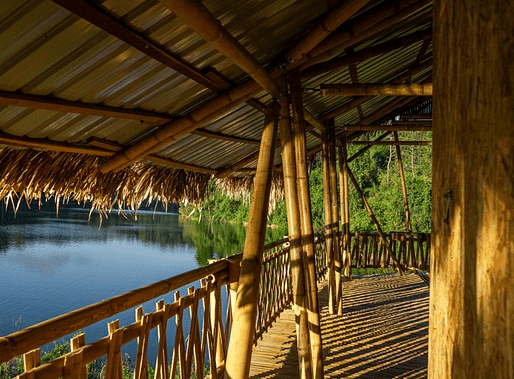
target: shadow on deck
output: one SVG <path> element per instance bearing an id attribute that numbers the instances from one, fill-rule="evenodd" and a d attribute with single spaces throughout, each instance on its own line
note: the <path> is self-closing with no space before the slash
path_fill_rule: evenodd
<path id="1" fill-rule="evenodd" d="M 429 293 L 427 283 L 414 273 L 402 277 L 394 275 L 368 276 L 345 282 L 343 286 L 344 316 L 336 316 L 328 314 L 327 286 L 325 281 L 319 285 L 319 300 L 322 313 L 321 320 L 322 324 L 325 378 L 427 378 L 427 372 Z M 293 310 L 287 309 L 254 349 L 252 357 L 251 378 L 294 378 L 298 376 L 296 349 L 296 338 Z"/>

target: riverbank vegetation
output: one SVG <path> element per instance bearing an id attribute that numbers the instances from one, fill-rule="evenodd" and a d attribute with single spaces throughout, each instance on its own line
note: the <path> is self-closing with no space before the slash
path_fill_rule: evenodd
<path id="1" fill-rule="evenodd" d="M 407 231 L 402 192 L 395 146 L 374 146 L 361 156 L 350 163 L 350 168 L 359 183 L 384 231 Z M 413 232 L 431 232 L 431 213 L 432 151 L 430 146 L 401 146 Z M 239 224 L 246 222 L 249 212 L 249 201 L 234 199 L 224 195 L 222 191 L 212 188 L 202 206 L 189 205 L 181 208 L 180 212 L 183 216 L 198 220 L 210 220 L 218 222 L 229 222 Z M 322 228 L 324 222 L 323 193 L 323 180 L 321 154 L 318 154 L 311 163 L 310 180 L 311 202 L 314 229 Z M 371 232 L 375 229 L 356 191 L 350 183 L 350 225 L 351 231 Z M 273 225 L 287 232 L 286 212 L 284 199 L 280 199 L 268 218 L 268 224 Z M 431 132 L 399 132 L 399 140 L 431 140 Z M 363 146 L 350 144 L 348 150 L 349 157 L 360 150 Z M 375 139 L 375 135 L 369 133 L 363 139 Z"/>

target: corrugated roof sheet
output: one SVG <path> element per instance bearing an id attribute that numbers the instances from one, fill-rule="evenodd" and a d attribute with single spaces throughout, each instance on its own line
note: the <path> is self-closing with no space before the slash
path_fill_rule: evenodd
<path id="1" fill-rule="evenodd" d="M 181 116 L 217 94 L 49 0 L 12 1 L 0 0 L 0 91 L 37 95 L 90 104 L 99 104 L 116 108 L 148 110 L 176 116 Z M 325 2 L 316 0 L 253 0 L 237 2 L 224 0 L 206 0 L 204 4 L 230 33 L 266 67 L 284 60 L 282 55 L 299 41 L 327 10 Z M 248 77 L 243 71 L 213 48 L 157 0 L 108 0 L 94 4 L 157 44 L 199 70 L 214 69 L 230 82 L 237 83 Z M 129 146 L 154 129 L 155 125 L 133 120 L 6 105 L 0 107 L 0 130 L 13 135 L 84 144 L 91 136 Z M 189 134 L 180 138 L 158 152 L 160 156 L 193 165 L 220 170 L 257 151 L 259 146 Z M 390 79 L 416 62 L 423 41 L 356 64 L 359 82 L 382 82 Z M 263 114 L 244 103 L 202 127 L 208 130 L 239 137 L 259 139 L 262 130 Z M 354 46 L 354 51 L 431 27 L 431 7 L 425 7 L 423 11 Z M 304 93 L 305 108 L 315 115 L 319 115 L 351 100 L 339 97 L 322 97 L 316 92 Z M 316 89 L 321 83 L 352 83 L 348 66 L 304 81 L 303 86 Z M 361 106 L 364 116 L 370 115 L 391 99 L 374 97 Z M 336 117 L 336 126 L 360 122 L 359 112 L 355 109 Z M 414 76 L 415 81 L 425 80 L 431 73 L 430 68 Z M 320 141 L 309 133 L 308 149 L 319 145 Z M 370 1 L 360 13 L 367 12 L 382 1 Z M 271 99 L 263 93 L 255 97 L 265 104 Z M 281 159 L 277 152 L 274 163 L 279 164 Z M 430 47 L 425 55 L 432 54 Z M 256 167 L 254 162 L 246 167 Z"/>

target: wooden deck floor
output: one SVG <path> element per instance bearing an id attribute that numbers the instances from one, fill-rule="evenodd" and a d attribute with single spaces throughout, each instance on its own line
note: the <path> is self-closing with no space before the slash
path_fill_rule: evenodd
<path id="1" fill-rule="evenodd" d="M 344 299 L 344 316 L 329 315 L 327 311 L 327 291 L 326 282 L 319 285 L 319 299 L 322 312 L 322 330 L 325 378 L 427 378 L 428 322 L 429 293 L 427 283 L 415 274 L 409 274 L 403 277 L 396 275 L 370 276 L 344 283 L 343 291 Z M 252 358 L 251 378 L 297 378 L 296 338 L 293 311 L 289 308 L 255 346 Z"/>

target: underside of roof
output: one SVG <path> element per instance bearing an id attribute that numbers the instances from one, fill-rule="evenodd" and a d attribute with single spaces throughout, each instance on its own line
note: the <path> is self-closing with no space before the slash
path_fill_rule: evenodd
<path id="1" fill-rule="evenodd" d="M 217 180 L 225 189 L 248 191 L 255 171 L 266 106 L 273 97 L 254 82 L 244 70 L 224 55 L 170 10 L 169 1 L 147 0 L 36 0 L 18 1 L 0 0 L 0 200 L 41 199 L 41 193 L 58 198 L 93 202 L 93 207 L 104 210 L 120 207 L 137 208 L 145 198 L 168 202 L 201 201 L 210 181 Z M 357 138 L 362 132 L 345 130 L 346 125 L 384 123 L 397 115 L 427 108 L 431 98 L 416 96 L 320 96 L 320 84 L 381 83 L 430 83 L 432 71 L 432 4 L 425 0 L 376 1 L 264 0 L 239 1 L 207 0 L 201 3 L 278 83 L 293 69 L 299 68 L 302 78 L 304 109 L 312 118 L 307 117 L 307 150 L 312 155 L 320 150 L 320 124 L 333 119 L 338 137 Z M 117 170 L 103 170 L 114 156 L 131 153 L 131 148 L 153 137 L 158 135 L 160 142 L 147 154 L 139 155 Z M 287 55 L 320 25 L 331 32 L 295 61 Z M 352 9 L 346 20 L 330 31 L 327 20 L 345 6 Z M 277 147 L 275 158 L 275 190 L 279 193 L 281 156 Z M 251 90 L 236 98 L 246 88 Z"/>

